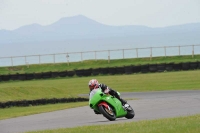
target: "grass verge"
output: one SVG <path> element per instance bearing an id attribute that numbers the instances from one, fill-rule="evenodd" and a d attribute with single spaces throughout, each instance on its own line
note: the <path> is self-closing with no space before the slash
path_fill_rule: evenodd
<path id="1" fill-rule="evenodd" d="M 77 102 L 73 103 L 57 104 L 44 105 L 38 106 L 22 107 L 14 107 L 10 108 L 0 109 L 0 120 L 3 119 L 12 118 L 14 117 L 25 116 L 29 115 L 42 113 L 47 112 L 51 112 L 53 111 L 65 109 L 78 107 L 83 106 L 87 106 L 88 104 L 88 102 Z"/>
<path id="2" fill-rule="evenodd" d="M 118 124 L 107 125 L 87 126 L 72 128 L 64 128 L 52 130 L 37 131 L 29 132 L 26 133 L 92 133 L 96 132 L 101 133 L 107 133 L 109 130 L 109 133 L 199 133 L 200 131 L 200 122 L 199 124 L 200 118 L 200 114 L 196 115 L 194 115 L 185 117 L 169 118 L 164 119 L 139 121 L 137 122 L 130 122 Z"/>
<path id="3" fill-rule="evenodd" d="M 57 71 L 73 70 L 80 69 L 96 68 L 103 67 L 113 67 L 120 66 L 146 64 L 164 63 L 168 63 L 172 62 L 176 63 L 183 62 L 191 62 L 200 61 L 200 55 L 195 55 L 192 59 L 192 56 L 190 55 L 185 55 L 183 56 L 178 56 L 160 57 L 153 57 L 150 61 L 150 58 L 136 58 L 120 59 L 116 59 L 110 60 L 110 63 L 108 63 L 108 60 L 85 60 L 81 62 L 71 62 L 69 66 L 68 67 L 68 63 L 64 63 L 46 64 L 41 64 L 29 65 L 29 67 L 26 66 L 26 65 L 10 67 L 0 67 L 0 75 L 8 74 L 23 73 L 36 73 L 40 72 Z"/>
<path id="4" fill-rule="evenodd" d="M 22 99 L 31 100 L 45 98 L 55 98 L 72 97 L 76 97 L 80 94 L 85 94 L 89 93 L 88 85 L 88 81 L 92 78 L 98 79 L 100 83 L 105 83 L 110 87 L 121 92 L 133 92 L 152 91 L 175 90 L 189 90 L 200 89 L 200 83 L 199 85 L 200 77 L 200 70 L 195 70 L 193 71 L 183 71 L 175 72 L 153 73 L 143 74 L 121 75 L 112 75 L 102 76 L 80 77 L 69 78 L 57 79 L 35 80 L 27 81 L 0 82 L 0 102 L 5 101 L 24 100 Z"/>

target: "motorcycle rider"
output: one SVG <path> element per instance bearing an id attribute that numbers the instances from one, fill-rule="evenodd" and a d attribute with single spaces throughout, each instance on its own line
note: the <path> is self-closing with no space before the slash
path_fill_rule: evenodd
<path id="1" fill-rule="evenodd" d="M 91 79 L 88 84 L 90 91 L 90 92 L 94 89 L 96 89 L 101 88 L 102 92 L 106 94 L 109 94 L 115 97 L 121 101 L 123 107 L 125 108 L 129 106 L 125 100 L 121 98 L 120 97 L 116 91 L 106 85 L 102 83 L 99 83 L 98 80 L 94 79 Z M 95 111 L 95 110 L 93 111 L 97 114 L 98 114 L 100 113 Z"/>

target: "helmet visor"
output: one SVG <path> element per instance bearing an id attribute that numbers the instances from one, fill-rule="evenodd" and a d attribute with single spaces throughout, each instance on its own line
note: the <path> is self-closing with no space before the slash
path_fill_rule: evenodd
<path id="1" fill-rule="evenodd" d="M 90 90 L 94 89 L 94 86 L 93 85 L 89 85 Z"/>

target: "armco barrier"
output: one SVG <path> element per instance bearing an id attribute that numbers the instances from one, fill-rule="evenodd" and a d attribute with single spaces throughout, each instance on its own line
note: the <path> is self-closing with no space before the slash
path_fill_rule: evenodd
<path id="1" fill-rule="evenodd" d="M 91 76 L 92 74 L 92 68 L 88 69 L 85 69 L 83 72 L 83 76 Z"/>
<path id="2" fill-rule="evenodd" d="M 34 74 L 30 73 L 31 74 L 26 74 L 26 80 L 31 80 L 35 78 Z"/>
<path id="3" fill-rule="evenodd" d="M 180 65 L 182 65 L 182 70 L 189 70 L 190 68 L 190 62 L 184 62 Z"/>
<path id="4" fill-rule="evenodd" d="M 157 70 L 157 64 L 150 64 L 149 67 L 149 71 L 152 72 L 157 72 L 158 68 Z"/>
<path id="5" fill-rule="evenodd" d="M 59 77 L 66 77 L 68 73 L 67 71 L 63 71 L 58 73 L 59 75 Z"/>
<path id="6" fill-rule="evenodd" d="M 173 71 L 174 70 L 173 65 L 174 67 L 174 63 L 172 61 L 171 63 L 167 63 L 165 68 L 167 72 L 168 71 Z"/>
<path id="7" fill-rule="evenodd" d="M 18 79 L 19 74 L 11 74 L 10 76 L 10 80 L 18 80 L 19 78 Z"/>
<path id="8" fill-rule="evenodd" d="M 199 60 L 194 62 L 173 63 L 175 62 L 168 63 L 154 64 L 137 65 L 133 65 L 117 67 L 96 68 L 84 69 L 67 71 L 55 72 L 48 72 L 34 73 L 18 74 L 0 75 L 0 81 L 19 80 L 23 80 L 42 79 L 50 78 L 63 77 L 71 77 L 75 75 L 80 77 L 85 76 L 89 76 L 93 75 L 93 76 L 101 74 L 105 75 L 108 74 L 112 75 L 117 74 L 124 74 L 141 73 L 156 72 L 171 71 L 190 70 L 200 69 L 200 64 Z"/>
<path id="9" fill-rule="evenodd" d="M 147 65 L 141 65 L 141 73 L 148 73 L 149 71 L 149 64 L 145 64 Z"/>
<path id="10" fill-rule="evenodd" d="M 198 62 L 191 62 L 190 65 L 190 69 L 193 70 L 198 69 Z"/>
<path id="11" fill-rule="evenodd" d="M 100 74 L 100 68 L 93 68 L 92 71 L 92 75 L 95 75 L 93 76 L 98 75 Z"/>
<path id="12" fill-rule="evenodd" d="M 105 68 L 101 68 L 100 71 L 101 74 L 108 74 L 109 70 L 109 68 L 107 67 Z"/>
<path id="13" fill-rule="evenodd" d="M 125 71 L 124 67 L 116 67 L 116 73 L 119 74 L 124 74 L 125 72 Z"/>
<path id="14" fill-rule="evenodd" d="M 42 73 L 34 73 L 34 78 L 37 79 L 42 79 Z"/>
<path id="15" fill-rule="evenodd" d="M 26 80 L 26 74 L 19 74 L 18 76 L 18 80 Z"/>
<path id="16" fill-rule="evenodd" d="M 131 65 L 129 66 L 124 66 L 125 74 L 132 74 L 133 72 L 133 66 Z"/>
<path id="17" fill-rule="evenodd" d="M 10 79 L 10 75 L 2 75 L 2 80 L 5 81 L 9 81 Z"/>
<path id="18" fill-rule="evenodd" d="M 176 63 L 173 65 L 173 69 L 176 71 L 182 70 L 182 63 Z"/>
<path id="19" fill-rule="evenodd" d="M 135 65 L 137 66 L 133 66 L 133 71 L 134 73 L 138 73 L 141 72 L 141 65 Z"/>
<path id="20" fill-rule="evenodd" d="M 198 69 L 200 69 L 200 62 L 198 62 Z"/>
<path id="21" fill-rule="evenodd" d="M 51 77 L 54 78 L 58 77 L 59 75 L 59 73 L 57 72 L 51 72 Z"/>
<path id="22" fill-rule="evenodd" d="M 114 75 L 117 74 L 116 67 L 109 67 L 108 70 L 108 74 Z"/>
<path id="23" fill-rule="evenodd" d="M 84 76 L 84 69 L 79 69 L 81 70 L 75 70 L 76 75 L 80 77 Z"/>
<path id="24" fill-rule="evenodd" d="M 71 77 L 75 75 L 75 71 L 71 71 L 73 70 L 67 72 L 67 76 Z"/>
<path id="25" fill-rule="evenodd" d="M 43 79 L 47 79 L 52 77 L 51 72 L 44 72 L 43 74 L 42 72 L 42 77 Z"/>
<path id="26" fill-rule="evenodd" d="M 164 72 L 166 69 L 166 63 L 160 63 L 162 64 L 157 64 L 157 71 L 160 72 Z"/>

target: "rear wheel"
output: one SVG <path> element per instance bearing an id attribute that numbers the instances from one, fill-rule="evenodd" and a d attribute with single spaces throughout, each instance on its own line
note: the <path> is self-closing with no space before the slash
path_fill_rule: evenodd
<path id="1" fill-rule="evenodd" d="M 112 108 L 108 106 L 108 108 L 104 107 L 106 106 L 101 105 L 100 107 L 99 105 L 99 110 L 103 115 L 103 116 L 107 118 L 108 120 L 113 121 L 116 119 L 116 116 Z"/>

